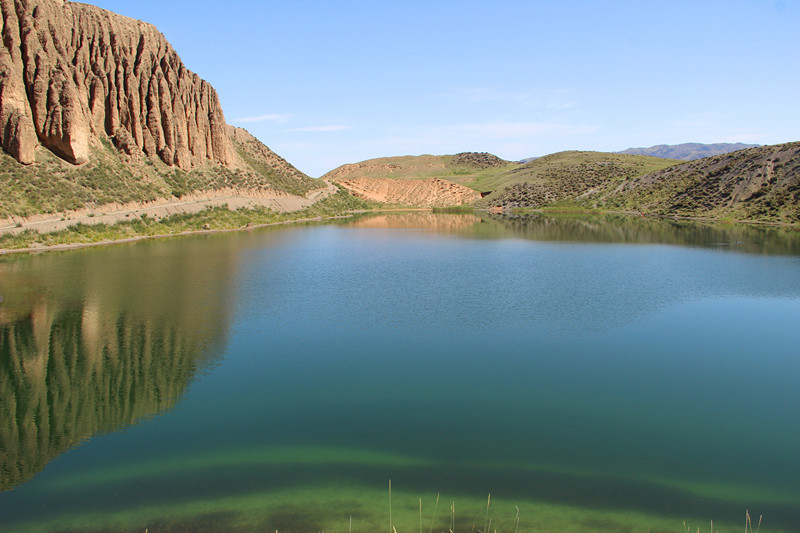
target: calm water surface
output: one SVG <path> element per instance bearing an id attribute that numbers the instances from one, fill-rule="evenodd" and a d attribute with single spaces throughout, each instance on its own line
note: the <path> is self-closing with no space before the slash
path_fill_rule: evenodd
<path id="1" fill-rule="evenodd" d="M 408 214 L 367 218 L 348 223 L 184 238 L 62 253 L 4 258 L 0 267 L 0 531 L 350 531 L 389 531 L 388 479 L 392 479 L 391 521 L 400 533 L 419 530 L 421 504 L 425 531 L 485 529 L 513 530 L 519 507 L 519 531 L 682 531 L 682 523 L 707 530 L 710 519 L 720 531 L 740 531 L 746 508 L 765 519 L 764 531 L 800 531 L 800 236 L 795 232 L 758 228 L 722 228 L 632 219 Z"/>

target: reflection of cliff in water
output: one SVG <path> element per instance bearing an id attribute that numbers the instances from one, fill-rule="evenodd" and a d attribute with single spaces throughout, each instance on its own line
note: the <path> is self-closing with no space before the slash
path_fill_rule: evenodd
<path id="1" fill-rule="evenodd" d="M 666 219 L 658 219 L 620 215 L 550 215 L 538 213 L 525 214 L 488 214 L 488 220 L 498 223 L 493 232 L 483 224 L 483 229 L 488 230 L 487 237 L 514 236 L 534 240 L 547 241 L 658 244 L 710 247 L 748 253 L 784 255 L 800 255 L 800 232 L 791 228 L 747 224 L 727 225 Z"/>
<path id="2" fill-rule="evenodd" d="M 9 263 L 0 263 L 0 293 L 5 298 L 0 308 L 0 490 L 6 490 L 31 478 L 55 457 L 97 433 L 124 428 L 142 418 L 166 411 L 176 404 L 199 369 L 207 365 L 223 339 L 226 323 L 226 286 L 231 268 L 226 253 L 192 253 L 190 241 L 126 246 L 112 249 L 22 258 Z"/>

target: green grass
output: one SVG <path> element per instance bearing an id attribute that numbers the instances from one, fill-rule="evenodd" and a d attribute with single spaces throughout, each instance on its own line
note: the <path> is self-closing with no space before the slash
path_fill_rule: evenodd
<path id="1" fill-rule="evenodd" d="M 168 194 L 167 188 L 161 180 L 156 179 L 154 169 L 147 172 L 125 166 L 119 158 L 99 149 L 94 149 L 92 161 L 80 167 L 76 167 L 62 161 L 42 148 L 37 155 L 37 163 L 27 166 L 21 165 L 4 153 L 0 154 L 0 218 L 15 216 L 29 216 L 41 213 L 54 213 L 113 202 L 149 201 Z"/>
<path id="2" fill-rule="evenodd" d="M 253 155 L 244 148 L 245 147 L 237 147 L 237 152 L 242 159 L 254 170 L 261 176 L 267 179 L 274 187 L 296 195 L 302 195 L 313 189 L 319 188 L 320 184 L 319 180 L 313 179 L 299 173 L 292 175 L 284 174 L 269 166 L 261 159 Z"/>

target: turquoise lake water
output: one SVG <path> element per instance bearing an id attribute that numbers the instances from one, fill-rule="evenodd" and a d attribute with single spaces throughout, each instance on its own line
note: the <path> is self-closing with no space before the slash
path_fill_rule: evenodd
<path id="1" fill-rule="evenodd" d="M 763 532 L 800 530 L 800 234 L 769 228 L 724 227 L 612 217 L 514 217 L 414 213 L 370 217 L 348 222 L 200 236 L 0 259 L 0 531 L 391 531 L 420 531 L 420 505 L 424 531 L 474 530 L 511 531 L 527 531 L 685 531 L 682 525 L 740 532 L 746 511 L 764 518 Z"/>

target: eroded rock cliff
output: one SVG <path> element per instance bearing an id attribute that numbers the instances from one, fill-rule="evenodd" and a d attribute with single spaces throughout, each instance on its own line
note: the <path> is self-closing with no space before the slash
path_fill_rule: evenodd
<path id="1" fill-rule="evenodd" d="M 209 84 L 187 69 L 165 38 L 154 26 L 88 5 L 59 0 L 1 0 L 3 45 L 0 49 L 0 145 L 23 165 L 33 163 L 39 144 L 73 164 L 83 164 L 90 159 L 90 147 L 104 137 L 110 138 L 119 150 L 131 156 L 142 155 L 159 158 L 168 165 L 189 169 L 209 161 L 228 166 L 235 158 L 217 94 Z"/>

